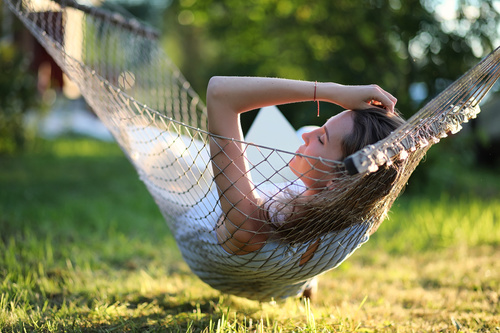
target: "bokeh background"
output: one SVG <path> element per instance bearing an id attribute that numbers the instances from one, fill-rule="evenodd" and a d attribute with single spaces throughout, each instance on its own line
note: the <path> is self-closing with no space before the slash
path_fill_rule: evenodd
<path id="1" fill-rule="evenodd" d="M 159 31 L 163 47 L 203 99 L 208 79 L 214 75 L 273 76 L 304 80 L 333 81 L 345 84 L 379 84 L 398 98 L 398 109 L 408 118 L 427 102 L 500 44 L 500 1 L 496 0 L 376 0 L 358 1 L 344 0 L 330 1 L 254 0 L 241 2 L 236 0 L 193 0 L 163 1 L 119 0 L 99 1 L 81 2 L 120 12 L 126 16 L 134 16 Z M 0 28 L 0 154 L 10 154 L 24 150 L 40 137 L 73 133 L 86 134 L 84 121 L 93 121 L 78 111 L 87 109 L 77 90 L 11 13 L 2 5 Z M 431 150 L 425 163 L 416 172 L 409 190 L 432 187 L 432 190 L 460 188 L 461 171 L 477 168 L 492 170 L 498 169 L 500 162 L 500 101 L 497 84 L 482 105 L 483 113 L 455 138 L 447 140 Z M 339 108 L 323 103 L 320 118 L 315 117 L 315 105 L 301 104 L 282 106 L 283 112 L 295 128 L 307 125 L 320 125 Z M 255 115 L 249 114 L 243 117 L 244 129 L 248 128 Z M 60 128 L 69 121 L 74 128 Z M 72 115 L 64 111 L 76 110 Z"/>

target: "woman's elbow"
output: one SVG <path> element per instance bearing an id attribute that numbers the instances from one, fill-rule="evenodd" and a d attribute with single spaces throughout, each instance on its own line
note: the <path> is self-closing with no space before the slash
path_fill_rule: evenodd
<path id="1" fill-rule="evenodd" d="M 222 81 L 223 81 L 222 77 L 218 76 L 215 76 L 210 79 L 208 84 L 207 87 L 207 105 L 216 100 L 219 98 L 223 90 L 222 86 Z"/>
<path id="2" fill-rule="evenodd" d="M 243 227 L 238 228 L 235 230 L 231 230 L 234 228 L 229 228 L 230 230 L 224 225 L 217 228 L 217 236 L 219 244 L 228 252 L 232 254 L 241 255 L 247 254 L 259 250 L 266 242 L 268 237 L 267 233 L 262 230 L 256 231 L 247 230 Z"/>
<path id="3" fill-rule="evenodd" d="M 256 251 L 263 247 L 268 237 L 245 231 L 238 231 L 233 234 L 231 238 L 227 239 L 224 243 L 221 244 L 226 251 L 232 254 L 239 255 L 243 255 L 251 253 Z"/>

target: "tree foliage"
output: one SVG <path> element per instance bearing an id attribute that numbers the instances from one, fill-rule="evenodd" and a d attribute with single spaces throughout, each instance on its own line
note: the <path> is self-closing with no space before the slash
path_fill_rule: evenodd
<path id="1" fill-rule="evenodd" d="M 493 0 L 482 1 L 479 7 L 473 2 L 463 0 L 459 2 L 453 22 L 443 20 L 432 11 L 437 3 L 430 0 L 370 0 L 364 1 L 338 0 L 334 1 L 276 0 L 182 0 L 173 2 L 165 13 L 164 26 L 172 56 L 198 92 L 203 92 L 210 75 L 259 75 L 323 81 L 334 81 L 346 84 L 362 84 L 377 83 L 397 96 L 399 109 L 407 116 L 415 112 L 425 100 L 433 96 L 471 67 L 478 59 L 495 46 L 493 41 L 499 13 L 494 9 Z M 288 116 L 296 126 L 315 121 L 313 107 L 302 105 L 294 107 Z M 420 83 L 421 99 L 411 99 L 410 90 L 416 83 Z"/>
<path id="2" fill-rule="evenodd" d="M 33 76 L 28 74 L 26 58 L 12 45 L 8 43 L 0 43 L 0 71 L 2 74 L 0 77 L 0 154 L 13 153 L 23 149 L 27 138 L 25 133 L 24 116 L 28 110 L 41 106 L 36 89 L 36 82 Z"/>

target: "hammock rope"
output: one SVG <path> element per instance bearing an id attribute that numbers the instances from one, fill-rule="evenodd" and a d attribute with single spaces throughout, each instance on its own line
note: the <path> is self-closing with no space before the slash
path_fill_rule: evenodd
<path id="1" fill-rule="evenodd" d="M 208 131 L 206 107 L 158 44 L 158 33 L 135 20 L 101 9 L 84 6 L 70 0 L 49 1 L 5 0 L 6 5 L 14 12 L 73 82 L 77 85 L 87 102 L 113 135 L 147 187 L 165 218 L 187 263 L 198 276 L 213 287 L 227 293 L 263 301 L 295 295 L 306 287 L 313 277 L 337 266 L 357 249 L 382 222 L 413 171 L 429 148 L 450 133 L 459 132 L 461 124 L 478 115 L 480 102 L 500 76 L 500 48 L 494 51 L 445 90 L 388 137 L 355 153 L 342 162 L 325 160 L 248 142 L 239 142 L 242 156 L 249 165 L 256 187 L 262 195 L 268 222 L 273 221 L 273 228 L 259 231 L 267 234 L 260 250 L 232 255 L 223 249 L 217 238 L 216 229 L 222 215 L 220 204 L 226 193 L 217 194 L 212 168 L 209 142 L 217 142 L 221 154 L 236 140 L 211 135 Z M 296 205 L 305 188 L 288 170 L 288 162 L 295 156 L 307 157 L 311 164 L 326 163 L 332 166 L 331 181 L 336 184 L 331 197 L 319 196 L 301 206 L 300 213 L 314 217 L 298 226 L 283 224 L 284 220 L 294 220 L 294 211 L 289 205 L 290 200 Z M 249 159 L 245 153 L 255 151 L 258 158 Z"/>

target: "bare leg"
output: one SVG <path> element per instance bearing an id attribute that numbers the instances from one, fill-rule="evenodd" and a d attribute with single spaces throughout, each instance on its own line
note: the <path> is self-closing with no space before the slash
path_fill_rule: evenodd
<path id="1" fill-rule="evenodd" d="M 313 301 L 316 297 L 318 286 L 318 282 L 317 277 L 316 277 L 309 281 L 309 282 L 306 287 L 303 291 L 302 294 L 302 298 L 308 299 L 311 301 Z"/>

